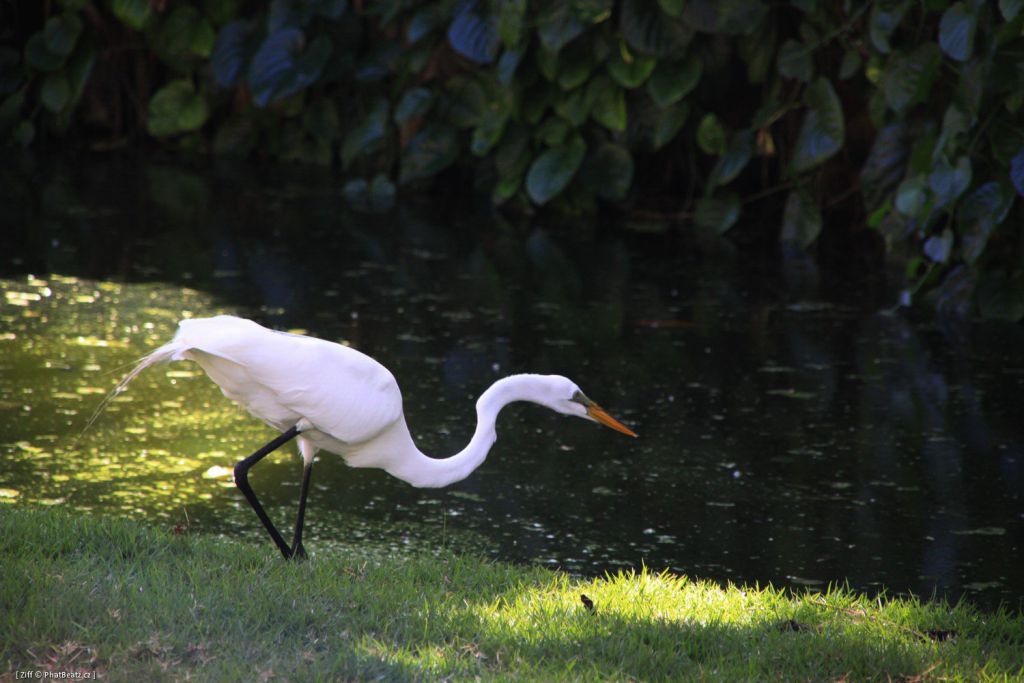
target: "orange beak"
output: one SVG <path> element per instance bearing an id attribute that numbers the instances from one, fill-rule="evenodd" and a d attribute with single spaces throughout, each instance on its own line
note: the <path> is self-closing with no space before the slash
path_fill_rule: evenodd
<path id="1" fill-rule="evenodd" d="M 604 425 L 622 433 L 636 438 L 637 434 L 614 418 L 599 406 L 591 401 L 585 405 L 589 417 Z"/>

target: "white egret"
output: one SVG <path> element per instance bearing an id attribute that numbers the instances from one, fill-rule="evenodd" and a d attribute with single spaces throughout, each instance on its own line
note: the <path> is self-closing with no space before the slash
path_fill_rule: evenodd
<path id="1" fill-rule="evenodd" d="M 235 481 L 285 558 L 303 557 L 302 532 L 314 456 L 319 449 L 339 454 L 350 467 L 377 467 L 416 487 L 442 487 L 460 481 L 482 464 L 496 439 L 496 419 L 503 406 L 515 401 L 530 401 L 564 414 L 592 420 L 634 437 L 634 433 L 585 396 L 576 384 L 563 376 L 522 374 L 501 378 L 484 391 L 476 403 L 477 426 L 467 447 L 448 458 L 433 458 L 421 452 L 413 441 L 404 416 L 400 389 L 392 374 L 376 360 L 350 347 L 316 338 L 270 330 L 250 320 L 224 315 L 210 318 L 182 320 L 173 339 L 144 357 L 110 395 L 115 396 L 141 371 L 159 362 L 185 359 L 197 362 L 224 394 L 264 422 L 283 433 L 234 466 Z M 298 513 L 291 545 L 286 543 L 267 515 L 248 482 L 248 470 L 268 454 L 296 437 L 304 466 Z"/>

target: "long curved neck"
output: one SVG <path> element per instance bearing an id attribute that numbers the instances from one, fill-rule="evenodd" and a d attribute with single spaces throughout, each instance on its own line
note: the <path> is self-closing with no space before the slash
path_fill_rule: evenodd
<path id="1" fill-rule="evenodd" d="M 536 400 L 539 375 L 513 375 L 496 381 L 480 396 L 476 403 L 477 425 L 470 442 L 458 453 L 446 458 L 434 458 L 420 452 L 409 436 L 405 452 L 396 461 L 385 468 L 390 474 L 415 486 L 433 488 L 446 486 L 465 478 L 483 463 L 497 437 L 495 424 L 498 415 L 502 408 L 512 402 Z"/>

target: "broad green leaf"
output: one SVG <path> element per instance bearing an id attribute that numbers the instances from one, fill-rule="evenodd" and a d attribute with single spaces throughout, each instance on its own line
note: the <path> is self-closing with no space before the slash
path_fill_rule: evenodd
<path id="1" fill-rule="evenodd" d="M 229 87 L 236 84 L 251 53 L 253 48 L 250 41 L 250 27 L 246 22 L 238 20 L 223 25 L 217 35 L 211 54 L 210 63 L 216 83 L 222 87 Z"/>
<path id="2" fill-rule="evenodd" d="M 572 11 L 577 18 L 585 24 L 598 24 L 611 19 L 614 0 L 571 0 Z"/>
<path id="3" fill-rule="evenodd" d="M 870 122 L 877 128 L 883 128 L 888 122 L 888 104 L 882 89 L 875 89 L 871 94 L 867 103 L 867 111 Z"/>
<path id="4" fill-rule="evenodd" d="M 939 27 L 939 44 L 943 52 L 949 57 L 957 61 L 964 62 L 970 57 L 973 51 L 974 38 L 977 25 L 977 14 L 964 2 L 956 2 L 943 13 Z"/>
<path id="5" fill-rule="evenodd" d="M 273 33 L 265 39 L 257 51 L 250 66 L 248 78 L 254 101 L 261 108 L 272 102 L 285 99 L 315 83 L 334 49 L 331 40 L 325 35 L 319 36 L 306 46 L 303 32 L 295 28 L 284 28 Z"/>
<path id="6" fill-rule="evenodd" d="M 1008 22 L 1013 21 L 1024 8 L 1024 0 L 999 0 L 999 7 L 1004 19 Z"/>
<path id="7" fill-rule="evenodd" d="M 691 56 L 681 61 L 662 61 L 656 67 L 647 82 L 646 89 L 652 100 L 660 107 L 665 107 L 675 103 L 690 93 L 700 80 L 703 69 L 703 63 L 699 57 Z"/>
<path id="8" fill-rule="evenodd" d="M 869 19 L 869 33 L 871 41 L 877 50 L 884 54 L 888 54 L 891 50 L 889 39 L 900 23 L 909 3 L 904 0 L 897 2 L 877 2 L 873 4 Z"/>
<path id="9" fill-rule="evenodd" d="M 749 35 L 760 24 L 768 10 L 768 4 L 760 0 L 687 0 L 682 16 L 686 23 L 701 32 L 717 35 Z"/>
<path id="10" fill-rule="evenodd" d="M 196 24 L 193 29 L 189 46 L 192 53 L 205 59 L 210 57 L 216 40 L 216 33 L 211 23 L 203 17 Z"/>
<path id="11" fill-rule="evenodd" d="M 802 173 L 820 164 L 838 152 L 843 147 L 845 136 L 845 121 L 840 101 L 830 81 L 820 76 L 808 85 L 804 93 L 804 101 L 808 108 L 793 151 L 793 168 L 795 172 Z"/>
<path id="12" fill-rule="evenodd" d="M 1019 195 L 1024 197 L 1024 146 L 1012 159 L 1010 163 L 1010 178 L 1013 185 Z"/>
<path id="13" fill-rule="evenodd" d="M 515 176 L 517 177 L 500 178 L 492 189 L 491 198 L 492 203 L 496 205 L 500 205 L 518 193 L 522 183 L 522 176 Z"/>
<path id="14" fill-rule="evenodd" d="M 974 125 L 981 109 L 982 97 L 988 86 L 992 81 L 989 75 L 987 61 L 976 59 L 968 62 L 960 67 L 960 73 L 953 99 L 969 118 L 969 125 Z M 926 100 L 923 95 L 921 101 Z"/>
<path id="15" fill-rule="evenodd" d="M 56 113 L 62 110 L 69 102 L 71 94 L 71 89 L 67 79 L 64 74 L 59 72 L 50 74 L 45 78 L 40 90 L 40 100 L 46 108 L 52 112 Z"/>
<path id="16" fill-rule="evenodd" d="M 434 95 L 430 89 L 422 86 L 406 90 L 403 94 L 394 110 L 393 119 L 397 125 L 402 126 L 415 119 L 424 116 L 434 103 Z"/>
<path id="17" fill-rule="evenodd" d="M 268 33 L 274 33 L 283 29 L 304 29 L 314 15 L 314 9 L 311 3 L 306 1 L 298 2 L 294 0 L 270 0 L 266 21 L 266 29 Z"/>
<path id="18" fill-rule="evenodd" d="M 411 17 L 406 28 L 406 36 L 410 44 L 414 44 L 430 34 L 440 27 L 444 20 L 444 14 L 441 10 L 441 5 L 428 4 L 415 12 Z"/>
<path id="19" fill-rule="evenodd" d="M 501 41 L 507 48 L 518 49 L 523 39 L 527 5 L 526 0 L 506 0 L 499 3 L 498 16 L 498 31 Z"/>
<path id="20" fill-rule="evenodd" d="M 512 82 L 524 54 L 522 50 L 511 50 L 504 51 L 498 61 L 497 70 L 497 79 L 500 84 L 504 86 L 509 86 Z"/>
<path id="21" fill-rule="evenodd" d="M 651 74 L 657 63 L 656 59 L 636 54 L 630 55 L 624 45 L 620 50 L 614 50 L 606 63 L 606 68 L 611 78 L 625 88 L 635 88 L 643 84 Z"/>
<path id="22" fill-rule="evenodd" d="M 574 127 L 580 127 L 590 115 L 594 102 L 596 91 L 588 87 L 581 87 L 565 94 L 554 103 L 555 112 Z"/>
<path id="23" fill-rule="evenodd" d="M 535 159 L 528 170 L 526 178 L 526 192 L 535 204 L 543 205 L 562 192 L 568 185 L 578 170 L 586 152 L 586 145 L 582 138 L 576 136 L 566 143 L 558 147 L 546 150 Z"/>
<path id="24" fill-rule="evenodd" d="M 149 113 L 147 123 L 147 129 L 151 135 L 159 137 L 198 130 L 206 122 L 209 112 L 205 101 L 196 91 L 190 79 L 173 81 L 156 92 L 149 102 Z"/>
<path id="25" fill-rule="evenodd" d="M 862 59 L 860 53 L 854 49 L 845 50 L 840 69 L 839 76 L 841 80 L 846 80 L 852 77 L 858 73 L 862 65 Z"/>
<path id="26" fill-rule="evenodd" d="M 813 76 L 814 68 L 812 52 L 805 44 L 789 38 L 780 47 L 777 59 L 777 65 L 778 71 L 781 76 L 805 82 L 809 82 Z"/>
<path id="27" fill-rule="evenodd" d="M 241 0 L 202 0 L 200 3 L 202 7 L 203 14 L 211 23 L 215 27 L 219 27 L 224 25 L 235 19 L 239 15 L 241 7 Z"/>
<path id="28" fill-rule="evenodd" d="M 890 124 L 879 131 L 860 173 L 860 180 L 865 206 L 869 211 L 875 210 L 888 196 L 891 190 L 900 180 L 904 172 L 909 152 L 906 124 L 899 122 Z"/>
<path id="29" fill-rule="evenodd" d="M 427 71 L 431 61 L 434 57 L 434 46 L 429 43 L 424 43 L 420 45 L 416 45 L 400 54 L 404 57 L 402 66 L 394 65 L 398 69 L 392 69 L 381 78 L 386 78 L 391 74 L 399 72 L 405 74 L 421 74 Z M 328 82 L 342 80 L 344 72 L 343 62 L 340 60 L 329 63 L 321 78 Z"/>
<path id="30" fill-rule="evenodd" d="M 684 101 L 670 106 L 659 112 L 655 121 L 652 133 L 652 145 L 656 150 L 661 148 L 675 138 L 687 119 L 689 112 L 689 104 Z"/>
<path id="31" fill-rule="evenodd" d="M 317 15 L 322 16 L 328 19 L 336 20 L 342 15 L 347 4 L 346 0 L 270 0 L 266 21 L 267 32 L 272 33 L 284 28 L 294 28 L 305 29 Z"/>
<path id="32" fill-rule="evenodd" d="M 509 117 L 509 111 L 501 108 L 489 112 L 483 116 L 473 132 L 470 145 L 470 151 L 477 156 L 483 156 L 490 152 L 501 138 Z"/>
<path id="33" fill-rule="evenodd" d="M 944 114 L 941 132 L 934 146 L 934 154 L 944 154 L 947 150 L 954 151 L 958 145 L 958 136 L 968 131 L 970 126 L 968 117 L 960 107 L 954 102 L 949 105 Z"/>
<path id="34" fill-rule="evenodd" d="M 915 217 L 923 210 L 928 198 L 928 187 L 927 176 L 918 175 L 903 180 L 897 188 L 895 206 L 900 213 L 908 217 Z"/>
<path id="35" fill-rule="evenodd" d="M 536 28 L 536 32 L 542 46 L 550 52 L 557 53 L 566 45 L 581 34 L 585 28 L 583 24 L 576 16 L 572 6 L 569 2 L 552 2 L 540 6 L 544 8 L 533 17 Z"/>
<path id="36" fill-rule="evenodd" d="M 563 143 L 566 139 L 571 131 L 570 125 L 564 120 L 557 116 L 550 116 L 533 132 L 533 138 L 548 147 L 554 147 Z"/>
<path id="37" fill-rule="evenodd" d="M 700 227 L 712 230 L 719 234 L 723 234 L 735 225 L 740 216 L 741 210 L 741 203 L 736 193 L 727 193 L 720 196 L 708 197 L 697 200 L 694 218 L 696 224 Z"/>
<path id="38" fill-rule="evenodd" d="M 348 168 L 354 159 L 358 156 L 372 152 L 386 136 L 389 105 L 385 99 L 381 97 L 373 101 L 369 109 L 358 125 L 351 129 L 345 137 L 341 150 L 341 155 L 343 168 Z"/>
<path id="39" fill-rule="evenodd" d="M 439 105 L 446 121 L 461 128 L 470 128 L 476 126 L 487 113 L 492 105 L 491 101 L 483 83 L 478 79 L 468 76 L 457 76 L 448 80 Z"/>
<path id="40" fill-rule="evenodd" d="M 26 63 L 33 68 L 40 71 L 49 72 L 56 71 L 63 66 L 65 58 L 52 52 L 47 48 L 44 33 L 41 31 L 32 35 L 26 43 L 24 52 Z"/>
<path id="41" fill-rule="evenodd" d="M 497 56 L 500 45 L 497 17 L 490 12 L 489 6 L 474 0 L 462 0 L 455 11 L 455 15 L 447 33 L 448 40 L 455 52 L 478 64 L 491 64 Z"/>
<path id="42" fill-rule="evenodd" d="M 370 51 L 355 61 L 355 80 L 360 83 L 372 83 L 381 82 L 394 72 L 401 55 L 400 49 L 395 43 L 384 41 L 374 43 Z M 410 60 L 421 58 L 426 52 L 421 46 L 414 51 L 410 51 L 409 56 Z"/>
<path id="43" fill-rule="evenodd" d="M 384 173 L 377 173 L 370 183 L 368 189 L 368 196 L 371 210 L 377 212 L 381 212 L 389 210 L 394 206 L 396 191 L 394 183 Z"/>
<path id="44" fill-rule="evenodd" d="M 941 55 L 938 45 L 928 42 L 919 46 L 910 54 L 892 54 L 885 66 L 881 80 L 882 88 L 889 107 L 898 113 L 911 105 L 924 100 L 929 92 L 936 77 L 941 59 Z"/>
<path id="45" fill-rule="evenodd" d="M 112 0 L 111 7 L 113 13 L 117 19 L 131 28 L 138 30 L 142 30 L 145 26 L 152 15 L 150 0 Z"/>
<path id="46" fill-rule="evenodd" d="M 789 192 L 785 206 L 780 241 L 794 243 L 801 249 L 805 249 L 817 239 L 823 226 L 823 220 L 819 206 L 812 196 L 802 188 L 797 188 Z"/>
<path id="47" fill-rule="evenodd" d="M 733 135 L 725 152 L 719 158 L 712 170 L 709 177 L 709 184 L 713 186 L 727 184 L 737 177 L 746 166 L 753 154 L 755 138 L 754 131 L 739 131 Z"/>
<path id="48" fill-rule="evenodd" d="M 540 74 L 547 81 L 552 82 L 557 79 L 559 70 L 559 57 L 558 53 L 544 48 L 542 48 L 534 51 L 535 59 L 535 63 Z"/>
<path id="49" fill-rule="evenodd" d="M 952 232 L 949 228 L 945 228 L 939 235 L 931 235 L 925 242 L 923 246 L 923 250 L 926 256 L 934 262 L 941 263 L 945 263 L 949 260 L 952 250 L 954 237 Z"/>
<path id="50" fill-rule="evenodd" d="M 940 320 L 948 320 L 952 319 L 965 320 L 975 306 L 973 302 L 976 278 L 972 269 L 958 265 L 947 271 L 940 285 L 927 294 L 928 298 L 934 301 L 934 306 Z M 916 271 L 907 271 L 911 274 L 908 280 L 916 276 Z M 917 257 L 923 265 L 924 258 Z M 907 291 L 908 298 L 912 295 Z M 905 305 L 910 305 L 910 301 Z"/>
<path id="51" fill-rule="evenodd" d="M 166 65 L 178 70 L 190 70 L 190 58 L 195 56 L 208 57 L 213 49 L 215 35 L 208 21 L 200 15 L 197 8 L 186 5 L 181 5 L 162 17 L 155 31 L 155 37 L 152 42 L 153 50 Z"/>
<path id="52" fill-rule="evenodd" d="M 625 132 L 627 121 L 627 114 L 624 91 L 617 85 L 604 78 L 594 78 L 587 87 L 593 100 L 593 104 L 590 112 L 595 121 L 614 132 Z"/>
<path id="53" fill-rule="evenodd" d="M 593 52 L 590 45 L 583 41 L 575 41 L 565 48 L 559 56 L 556 81 L 562 90 L 573 90 L 586 82 L 594 67 Z"/>
<path id="54" fill-rule="evenodd" d="M 705 154 L 716 156 L 724 154 L 727 148 L 727 132 L 719 119 L 713 112 L 702 117 L 697 129 L 697 144 Z"/>
<path id="55" fill-rule="evenodd" d="M 752 84 L 761 84 L 765 82 L 772 69 L 776 52 L 778 48 L 778 22 L 772 21 L 762 21 L 750 36 L 737 42 L 738 53 L 746 65 L 748 81 Z"/>
<path id="56" fill-rule="evenodd" d="M 1005 219 L 1014 200 L 1012 191 L 999 182 L 991 181 L 977 188 L 960 202 L 957 215 L 957 228 L 961 237 L 963 258 L 969 264 L 974 264 L 983 252 L 991 234 Z"/>
<path id="57" fill-rule="evenodd" d="M 891 199 L 886 199 L 880 206 L 870 213 L 866 222 L 868 226 L 873 229 L 877 229 L 880 227 L 884 220 L 890 213 L 892 209 L 892 204 Z"/>
<path id="58" fill-rule="evenodd" d="M 415 180 L 432 177 L 454 163 L 460 154 L 459 136 L 456 128 L 443 124 L 434 124 L 427 126 L 413 137 L 403 152 L 400 163 L 399 185 L 403 185 Z"/>
<path id="59" fill-rule="evenodd" d="M 201 5 L 204 16 L 209 20 L 214 27 L 219 27 L 224 25 L 235 19 L 239 15 L 241 7 L 241 0 L 202 0 Z"/>
<path id="60" fill-rule="evenodd" d="M 943 158 L 935 162 L 934 166 L 928 177 L 931 191 L 941 207 L 951 203 L 966 191 L 972 180 L 972 166 L 968 156 L 964 155 L 957 160 L 956 166 L 952 166 Z"/>
<path id="61" fill-rule="evenodd" d="M 681 55 L 694 36 L 694 30 L 679 18 L 670 16 L 664 13 L 657 4 L 648 0 L 622 0 L 620 7 L 619 27 L 623 37 L 631 48 L 644 54 L 660 58 Z"/>
<path id="62" fill-rule="evenodd" d="M 313 0 L 313 5 L 316 13 L 328 19 L 339 19 L 344 12 L 347 5 L 347 0 Z"/>
<path id="63" fill-rule="evenodd" d="M 907 166 L 907 174 L 912 175 L 926 175 L 934 168 L 936 159 L 943 156 L 936 152 L 936 142 L 937 138 L 934 129 L 930 128 L 917 131 L 911 149 L 910 157 Z"/>
<path id="64" fill-rule="evenodd" d="M 46 22 L 43 30 L 46 47 L 50 52 L 61 57 L 66 57 L 71 53 L 75 46 L 82 29 L 81 20 L 75 15 L 70 13 L 49 18 Z"/>
<path id="65" fill-rule="evenodd" d="M 495 168 L 500 178 L 504 179 L 511 178 L 521 178 L 530 162 L 530 136 L 524 127 L 514 125 L 509 127 L 494 155 Z"/>
<path id="66" fill-rule="evenodd" d="M 680 16 L 686 4 L 686 0 L 658 0 L 658 4 L 663 11 L 668 15 L 674 17 Z"/>
<path id="67" fill-rule="evenodd" d="M 358 210 L 364 211 L 369 208 L 369 184 L 366 178 L 355 178 L 346 182 L 342 187 L 342 196 L 350 205 Z"/>

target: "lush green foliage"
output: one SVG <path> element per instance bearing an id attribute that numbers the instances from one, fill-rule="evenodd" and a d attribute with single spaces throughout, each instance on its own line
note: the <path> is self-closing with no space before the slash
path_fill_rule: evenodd
<path id="1" fill-rule="evenodd" d="M 1024 316 L 1020 194 L 1024 196 L 1024 69 L 1024 1 L 794 0 L 777 4 L 756 0 L 558 0 L 544 4 L 517 0 L 268 0 L 59 0 L 26 38 L 22 51 L 0 50 L 0 134 L 21 144 L 89 122 L 121 135 L 131 107 L 101 100 L 116 70 L 141 72 L 125 99 L 137 103 L 137 128 L 169 145 L 233 155 L 338 164 L 350 178 L 344 192 L 351 202 L 372 209 L 388 208 L 398 187 L 422 183 L 455 166 L 496 202 L 587 210 L 601 201 L 642 208 L 658 220 L 689 218 L 706 228 L 726 233 L 744 216 L 777 215 L 767 228 L 802 249 L 816 242 L 826 224 L 876 229 L 888 246 L 907 252 L 908 300 L 923 286 L 937 292 L 940 306 L 960 308 L 976 290 L 983 314 L 1017 320 Z"/>
<path id="2" fill-rule="evenodd" d="M 870 599 L 845 590 L 792 595 L 770 588 L 725 586 L 644 570 L 595 579 L 581 579 L 541 569 L 493 563 L 440 550 L 437 555 L 395 556 L 388 551 L 314 555 L 308 562 L 283 562 L 268 544 L 254 548 L 217 539 L 153 531 L 130 522 L 10 508 L 0 511 L 0 665 L 11 677 L 27 671 L 96 672 L 102 680 L 410 680 L 647 681 L 736 680 L 1020 680 L 1024 618 L 1007 612 L 981 613 L 966 604 L 921 603 L 915 599 Z"/>

